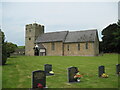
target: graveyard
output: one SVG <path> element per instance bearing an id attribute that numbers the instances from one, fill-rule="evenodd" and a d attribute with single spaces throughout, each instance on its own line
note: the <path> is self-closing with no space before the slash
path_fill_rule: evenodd
<path id="1" fill-rule="evenodd" d="M 118 64 L 118 54 L 105 54 L 102 56 L 96 56 L 92 57 L 88 56 L 13 56 L 9 58 L 8 59 L 6 65 L 5 64 L 2 68 L 2 84 L 3 88 L 32 88 L 32 74 L 37 72 L 33 72 L 33 71 L 42 70 L 42 73 L 45 68 L 44 69 L 44 65 L 49 64 L 53 65 L 52 66 L 52 70 L 54 73 L 54 75 L 46 76 L 45 81 L 46 79 L 46 86 L 49 88 L 118 88 L 118 77 L 119 77 L 116 73 L 116 64 Z M 79 72 L 82 76 L 79 83 L 69 83 L 68 76 L 69 78 L 68 71 L 70 68 L 71 67 L 77 67 L 79 71 Z M 105 72 L 108 76 L 108 78 L 103 78 L 99 77 L 98 72 L 98 67 L 100 66 L 104 66 L 105 70 Z"/>

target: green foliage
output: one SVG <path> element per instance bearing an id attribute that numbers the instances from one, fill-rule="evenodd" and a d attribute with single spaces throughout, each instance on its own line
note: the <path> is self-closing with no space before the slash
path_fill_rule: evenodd
<path id="1" fill-rule="evenodd" d="M 118 52 L 118 48 L 120 44 L 119 42 L 120 40 L 120 26 L 118 24 L 120 24 L 120 21 L 117 22 L 119 23 L 117 24 L 111 24 L 104 29 L 103 29 L 102 33 L 103 35 L 102 40 L 103 40 L 100 45 L 101 48 L 100 49 L 105 52 L 109 53 L 110 51 L 110 53 L 114 52 Z"/>
<path id="2" fill-rule="evenodd" d="M 6 47 L 5 45 L 2 45 L 2 65 L 6 65 L 5 64 L 7 60 L 7 56 Z"/>
<path id="3" fill-rule="evenodd" d="M 5 40 L 5 36 L 4 32 L 0 32 L 2 33 L 2 42 L 3 44 Z"/>
<path id="4" fill-rule="evenodd" d="M 2 67 L 3 73 L 2 78 L 2 82 L 3 88 L 30 88 L 32 87 L 31 83 L 32 79 L 32 71 L 39 70 L 44 70 L 44 64 L 52 64 L 52 71 L 53 71 L 55 75 L 51 76 L 48 76 L 46 79 L 46 83 L 48 88 L 114 88 L 118 88 L 118 77 L 116 74 L 116 69 L 115 65 L 118 64 L 118 54 L 105 54 L 102 56 L 93 57 L 75 56 L 19 56 L 8 58 L 8 62 L 7 60 L 8 65 Z M 81 78 L 81 82 L 79 83 L 68 83 L 67 78 L 67 68 L 73 66 L 78 67 L 78 68 L 80 72 L 83 76 L 83 78 Z M 107 78 L 99 78 L 98 75 L 98 66 L 101 66 L 99 65 L 104 65 L 106 74 L 110 76 Z"/>
<path id="5" fill-rule="evenodd" d="M 25 49 L 25 46 L 18 46 L 18 48 L 23 49 Z"/>
<path id="6" fill-rule="evenodd" d="M 7 60 L 7 55 L 6 48 L 6 44 L 4 43 L 5 37 L 4 32 L 2 32 L 2 65 L 6 65 L 5 64 Z"/>
<path id="7" fill-rule="evenodd" d="M 119 19 L 117 23 L 118 25 L 119 27 L 120 25 L 120 21 Z"/>
<path id="8" fill-rule="evenodd" d="M 102 53 L 104 52 L 103 41 L 100 41 L 99 44 L 99 52 Z"/>
<path id="9" fill-rule="evenodd" d="M 17 45 L 10 42 L 5 42 L 7 54 L 8 57 L 10 57 L 10 54 L 14 52 L 15 52 L 15 50 L 17 47 Z"/>

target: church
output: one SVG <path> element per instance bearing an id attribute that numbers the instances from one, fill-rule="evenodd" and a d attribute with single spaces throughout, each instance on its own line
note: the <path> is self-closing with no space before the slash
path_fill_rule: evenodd
<path id="1" fill-rule="evenodd" d="M 54 32 L 44 33 L 44 26 L 36 23 L 32 23 L 34 24 L 30 24 L 26 25 L 25 30 L 25 55 L 30 56 L 95 56 L 99 55 L 99 41 L 97 29 L 80 31 L 81 30 L 75 31 L 64 31 Z"/>

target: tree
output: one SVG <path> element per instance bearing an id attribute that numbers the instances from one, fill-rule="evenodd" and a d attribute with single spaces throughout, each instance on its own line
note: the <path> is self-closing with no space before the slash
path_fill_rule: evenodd
<path id="1" fill-rule="evenodd" d="M 101 40 L 99 43 L 99 52 L 102 53 L 103 53 L 103 42 Z"/>
<path id="2" fill-rule="evenodd" d="M 109 53 L 110 51 L 110 53 L 114 52 L 118 52 L 119 43 L 120 37 L 120 25 L 119 27 L 120 23 L 120 21 L 119 19 L 116 25 L 116 23 L 112 24 L 111 24 L 104 29 L 103 29 L 102 33 L 103 35 L 102 40 L 103 40 L 101 45 L 103 46 L 101 46 L 103 51 Z"/>
<path id="3" fill-rule="evenodd" d="M 4 43 L 5 39 L 4 31 L 3 33 L 1 30 L 2 38 L 2 43 Z"/>
<path id="4" fill-rule="evenodd" d="M 120 20 L 118 20 L 117 25 L 120 26 Z"/>
<path id="5" fill-rule="evenodd" d="M 15 52 L 15 50 L 17 47 L 17 45 L 10 42 L 5 42 L 7 54 L 8 57 L 10 57 L 10 54 L 14 52 Z"/>
<path id="6" fill-rule="evenodd" d="M 7 60 L 7 57 L 6 46 L 4 43 L 2 46 L 2 65 L 6 65 L 5 64 Z"/>
<path id="7" fill-rule="evenodd" d="M 7 59 L 7 57 L 6 46 L 4 42 L 5 38 L 4 32 L 0 31 L 1 32 L 2 40 L 2 65 L 4 65 L 6 63 Z"/>

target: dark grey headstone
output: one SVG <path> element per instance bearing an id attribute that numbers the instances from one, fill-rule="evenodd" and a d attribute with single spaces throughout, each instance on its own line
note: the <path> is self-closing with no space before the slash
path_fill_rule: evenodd
<path id="1" fill-rule="evenodd" d="M 77 75 L 75 74 L 79 72 L 77 67 L 72 67 L 68 68 L 68 82 L 70 83 L 77 82 L 77 79 L 74 78 L 75 75 Z"/>
<path id="2" fill-rule="evenodd" d="M 105 67 L 103 66 L 99 66 L 98 69 L 98 75 L 100 78 L 102 74 L 105 73 Z"/>
<path id="3" fill-rule="evenodd" d="M 117 75 L 120 75 L 120 64 L 117 64 L 116 67 L 116 71 Z"/>
<path id="4" fill-rule="evenodd" d="M 44 89 L 46 86 L 46 76 L 45 71 L 39 70 L 37 71 L 33 71 L 32 74 L 32 88 L 34 89 L 39 88 L 38 85 L 39 84 L 41 84 L 43 87 Z"/>
<path id="5" fill-rule="evenodd" d="M 50 64 L 45 64 L 44 67 L 45 73 L 46 71 L 46 76 L 55 75 L 48 72 L 52 71 L 52 65 Z"/>

